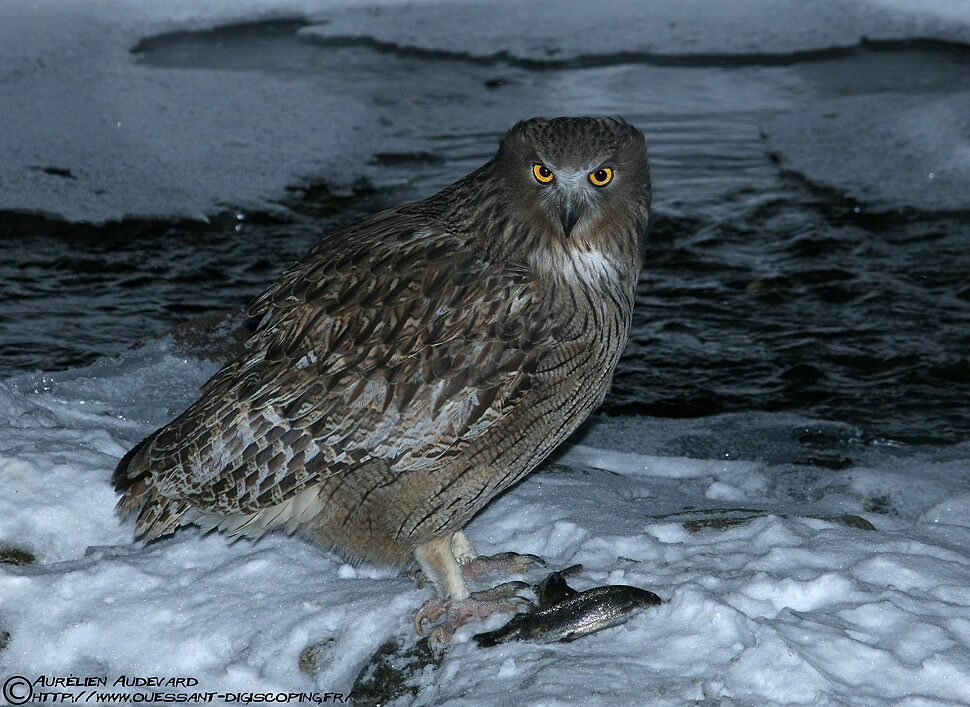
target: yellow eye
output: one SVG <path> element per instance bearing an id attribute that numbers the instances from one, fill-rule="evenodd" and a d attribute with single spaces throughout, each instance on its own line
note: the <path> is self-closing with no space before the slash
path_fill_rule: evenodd
<path id="1" fill-rule="evenodd" d="M 533 175 L 537 181 L 543 184 L 548 184 L 552 182 L 555 177 L 554 173 L 542 164 L 537 163 L 533 165 Z"/>
<path id="2" fill-rule="evenodd" d="M 601 187 L 606 186 L 612 180 L 613 174 L 613 170 L 607 167 L 603 167 L 589 174 L 588 177 L 590 181 L 594 186 Z"/>

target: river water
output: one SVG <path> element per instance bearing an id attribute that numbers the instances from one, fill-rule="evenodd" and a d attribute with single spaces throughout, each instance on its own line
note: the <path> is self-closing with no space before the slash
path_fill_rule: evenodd
<path id="1" fill-rule="evenodd" d="M 915 444 L 959 442 L 970 437 L 970 248 L 970 213 L 868 205 L 816 184 L 786 166 L 764 130 L 773 120 L 804 105 L 845 96 L 935 96 L 965 90 L 969 54 L 951 46 L 899 43 L 785 57 L 710 57 L 681 62 L 634 57 L 547 64 L 394 52 L 364 43 L 307 41 L 297 36 L 298 22 L 277 22 L 151 39 L 135 48 L 136 59 L 147 67 L 244 71 L 260 76 L 313 75 L 327 90 L 366 100 L 387 131 L 388 150 L 346 167 L 346 174 L 368 173 L 353 190 L 327 188 L 327 179 L 296 185 L 271 213 L 228 207 L 205 222 L 136 220 L 100 225 L 71 224 L 40 215 L 0 212 L 0 375 L 77 367 L 157 335 L 192 316 L 243 306 L 326 231 L 390 205 L 427 196 L 488 160 L 505 125 L 532 115 L 620 114 L 639 126 L 648 137 L 656 205 L 631 337 L 603 413 L 684 418 L 731 412 L 780 412 L 844 423 L 858 439 Z"/>

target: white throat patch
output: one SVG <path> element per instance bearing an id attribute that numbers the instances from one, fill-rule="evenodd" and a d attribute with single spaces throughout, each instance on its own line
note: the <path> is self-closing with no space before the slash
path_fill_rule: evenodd
<path id="1" fill-rule="evenodd" d="M 601 250 L 583 250 L 575 249 L 567 251 L 569 258 L 564 271 L 578 279 L 593 283 L 605 280 L 611 280 L 615 281 L 618 277 L 618 270 L 616 266 Z M 568 273 L 571 265 L 572 273 Z"/>
<path id="2" fill-rule="evenodd" d="M 588 249 L 576 247 L 551 252 L 547 251 L 533 254 L 533 267 L 547 277 L 560 278 L 572 283 L 599 286 L 606 282 L 617 282 L 620 278 L 620 270 L 610 257 L 598 249 Z"/>

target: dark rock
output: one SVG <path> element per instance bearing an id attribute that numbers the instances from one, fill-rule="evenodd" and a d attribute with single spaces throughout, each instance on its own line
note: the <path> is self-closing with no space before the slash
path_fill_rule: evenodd
<path id="1" fill-rule="evenodd" d="M 15 547 L 5 546 L 0 548 L 0 564 L 11 564 L 17 566 L 24 566 L 32 564 L 36 562 L 36 558 L 34 554 L 29 551 Z"/>
<path id="2" fill-rule="evenodd" d="M 431 646 L 427 637 L 406 648 L 392 638 L 379 647 L 359 672 L 352 687 L 354 705 L 383 705 L 405 695 L 416 696 L 420 687 L 413 678 L 423 673 L 426 667 L 431 666 L 434 671 L 440 666 L 445 652 L 436 652 Z"/>
<path id="3" fill-rule="evenodd" d="M 298 661 L 298 665 L 301 672 L 310 675 L 314 675 L 319 672 L 323 666 L 324 660 L 328 654 L 330 654 L 336 643 L 335 639 L 331 637 L 306 646 L 301 652 Z"/>

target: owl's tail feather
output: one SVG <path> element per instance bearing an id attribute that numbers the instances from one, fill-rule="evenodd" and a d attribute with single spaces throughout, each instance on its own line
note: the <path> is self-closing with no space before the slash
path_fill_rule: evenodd
<path id="1" fill-rule="evenodd" d="M 171 533 L 200 515 L 186 500 L 169 498 L 159 493 L 155 487 L 149 455 L 151 443 L 165 427 L 145 438 L 122 457 L 111 476 L 115 490 L 121 494 L 116 507 L 123 519 L 138 511 L 135 532 L 135 537 L 148 542 Z"/>
<path id="2" fill-rule="evenodd" d="M 140 479 L 148 475 L 149 471 L 146 457 L 147 447 L 159 432 L 156 431 L 137 444 L 121 458 L 112 475 L 112 482 L 117 492 L 124 492 Z"/>
<path id="3" fill-rule="evenodd" d="M 123 518 L 145 505 L 152 487 L 150 465 L 147 457 L 148 447 L 158 433 L 157 431 L 137 444 L 122 457 L 115 469 L 111 479 L 115 489 L 121 496 L 116 506 Z"/>
<path id="4" fill-rule="evenodd" d="M 147 500 L 137 518 L 135 536 L 147 542 L 172 533 L 184 524 L 181 519 L 191 509 L 188 501 L 169 499 L 160 495 L 154 489 L 150 489 Z"/>

